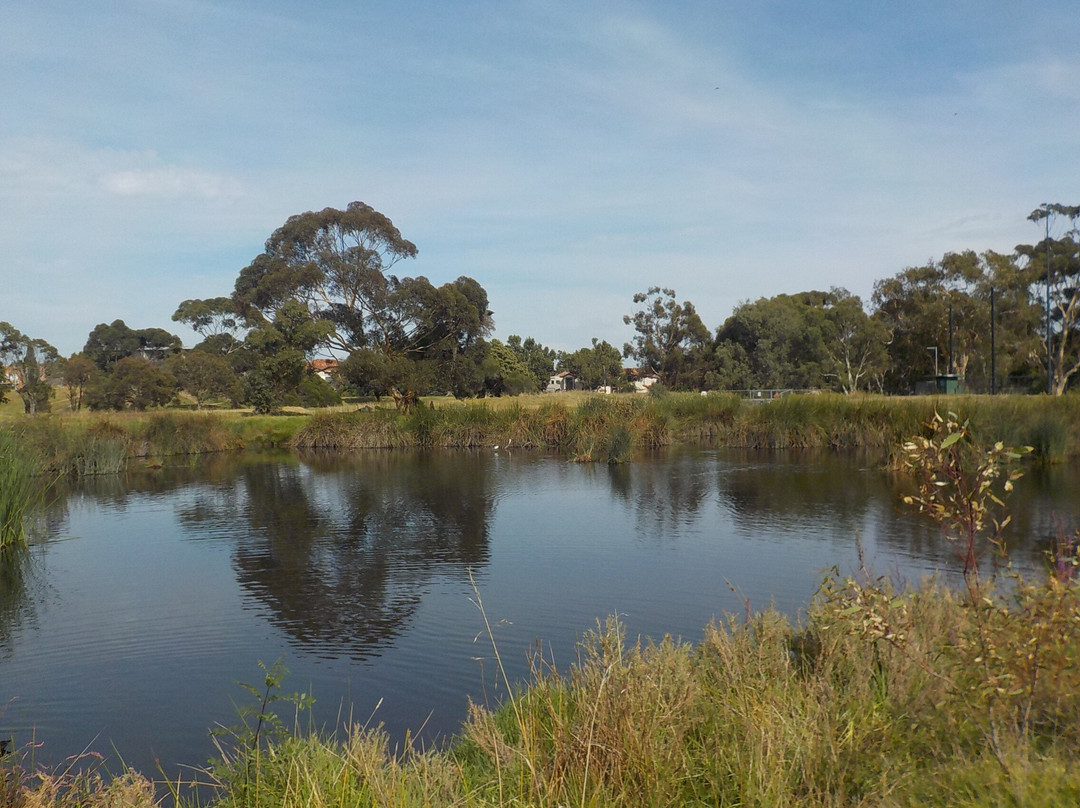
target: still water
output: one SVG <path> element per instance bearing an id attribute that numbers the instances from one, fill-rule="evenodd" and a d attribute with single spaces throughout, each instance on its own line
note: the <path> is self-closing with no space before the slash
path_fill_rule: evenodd
<path id="1" fill-rule="evenodd" d="M 0 738 L 39 742 L 38 762 L 53 763 L 90 748 L 152 774 L 203 765 L 213 752 L 209 729 L 235 721 L 236 705 L 248 698 L 236 682 L 261 683 L 259 664 L 281 659 L 291 672 L 284 689 L 315 694 L 315 723 L 333 728 L 345 720 L 384 725 L 398 741 L 410 730 L 429 744 L 454 733 L 465 716 L 468 699 L 494 704 L 503 694 L 477 602 L 481 599 L 511 679 L 527 675 L 529 654 L 539 647 L 562 668 L 573 662 L 581 634 L 617 612 L 631 636 L 698 638 L 711 617 L 773 605 L 793 615 L 805 608 L 827 568 L 853 573 L 862 559 L 872 572 L 911 580 L 955 566 L 955 558 L 934 527 L 899 504 L 900 484 L 868 456 L 827 453 L 753 453 L 679 449 L 618 467 L 571 464 L 562 458 L 524 452 L 427 454 L 384 452 L 349 455 L 235 454 L 209 458 L 196 466 L 95 479 L 57 497 L 23 563 L 0 578 Z M 1013 498 L 1015 565 L 1038 568 L 1057 519 L 1076 527 L 1080 469 L 1072 465 L 1027 474 Z"/>

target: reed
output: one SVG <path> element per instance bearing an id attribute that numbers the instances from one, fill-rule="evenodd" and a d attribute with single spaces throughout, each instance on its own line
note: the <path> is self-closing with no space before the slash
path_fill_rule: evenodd
<path id="1" fill-rule="evenodd" d="M 167 457 L 210 453 L 243 448 L 243 443 L 235 432 L 229 429 L 221 417 L 213 414 L 200 414 L 169 411 L 151 414 L 140 430 L 134 432 L 140 455 L 151 457 Z"/>
<path id="2" fill-rule="evenodd" d="M 21 449 L 13 435 L 7 429 L 0 429 L 0 553 L 6 553 L 10 548 L 22 544 L 25 539 L 25 521 L 29 512 L 39 501 L 38 467 L 33 457 Z M 6 564 L 4 558 L 0 555 L 0 565 Z"/>
<path id="3" fill-rule="evenodd" d="M 393 411 L 378 409 L 368 412 L 331 412 L 315 414 L 296 434 L 290 443 L 299 448 L 356 450 L 361 449 L 401 448 L 411 444 L 408 436 L 402 429 L 400 420 Z"/>

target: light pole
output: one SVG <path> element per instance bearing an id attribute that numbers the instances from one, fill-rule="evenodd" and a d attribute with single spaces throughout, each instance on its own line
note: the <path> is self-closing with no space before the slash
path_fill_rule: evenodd
<path id="1" fill-rule="evenodd" d="M 1051 277 L 1050 272 L 1051 258 L 1049 205 L 1043 205 L 1047 209 L 1045 234 L 1046 252 L 1046 297 L 1045 302 L 1046 332 L 1047 368 L 1047 395 L 1053 395 L 1053 366 L 1051 328 Z"/>
<path id="2" fill-rule="evenodd" d="M 938 350 L 937 346 L 927 346 L 927 350 L 933 352 L 934 358 L 934 371 L 935 379 L 938 375 Z"/>

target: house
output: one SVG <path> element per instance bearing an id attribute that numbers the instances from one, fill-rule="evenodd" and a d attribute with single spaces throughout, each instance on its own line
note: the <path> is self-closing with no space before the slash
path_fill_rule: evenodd
<path id="1" fill-rule="evenodd" d="M 578 389 L 578 375 L 568 371 L 563 371 L 550 377 L 545 392 L 563 392 Z"/>
<path id="2" fill-rule="evenodd" d="M 648 392 L 650 387 L 659 381 L 659 377 L 650 371 L 644 369 L 630 368 L 627 371 L 627 376 L 633 387 L 634 393 L 643 393 Z"/>
<path id="3" fill-rule="evenodd" d="M 307 371 L 318 376 L 325 381 L 332 383 L 340 364 L 337 359 L 314 359 L 307 362 Z"/>

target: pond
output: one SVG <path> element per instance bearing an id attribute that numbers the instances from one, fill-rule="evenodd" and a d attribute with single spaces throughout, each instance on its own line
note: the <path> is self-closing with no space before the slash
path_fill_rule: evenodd
<path id="1" fill-rule="evenodd" d="M 560 667 L 570 666 L 583 633 L 617 613 L 631 636 L 699 638 L 710 618 L 773 605 L 793 616 L 805 608 L 829 567 L 851 574 L 863 563 L 873 572 L 915 582 L 930 572 L 956 570 L 956 558 L 933 525 L 900 504 L 900 484 L 872 458 L 856 454 L 675 450 L 617 467 L 572 464 L 560 457 L 524 452 L 431 453 L 381 452 L 348 455 L 234 454 L 209 457 L 195 465 L 93 479 L 57 497 L 23 563 L 0 578 L 0 736 L 41 743 L 36 760 L 49 765 L 88 748 L 147 772 L 175 777 L 183 766 L 202 766 L 214 752 L 208 730 L 235 722 L 237 705 L 250 698 L 236 682 L 261 683 L 259 664 L 281 659 L 290 672 L 284 689 L 315 695 L 314 723 L 332 728 L 347 720 L 384 725 L 398 743 L 409 732 L 432 744 L 457 731 L 470 700 L 492 704 L 503 696 L 480 601 L 511 680 L 523 679 L 537 648 Z M 1039 567 L 1057 519 L 1076 522 L 1080 469 L 1069 465 L 1030 471 L 1012 499 L 1014 563 L 1025 570 Z"/>

